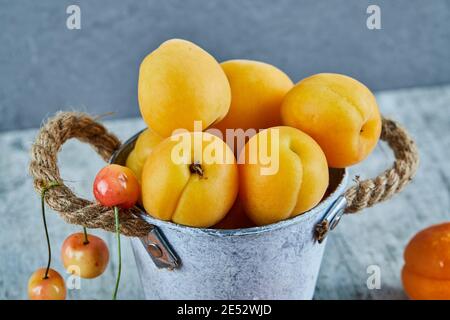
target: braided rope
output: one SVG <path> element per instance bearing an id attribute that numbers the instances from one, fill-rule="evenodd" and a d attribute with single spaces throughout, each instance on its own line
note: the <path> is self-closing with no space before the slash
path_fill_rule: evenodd
<path id="1" fill-rule="evenodd" d="M 57 155 L 64 143 L 69 139 L 74 138 L 91 145 L 94 149 L 106 162 L 120 146 L 120 142 L 116 136 L 106 130 L 104 126 L 85 113 L 71 112 L 61 112 L 48 121 L 40 130 L 31 151 L 30 173 L 34 180 L 35 189 L 39 192 L 50 182 L 58 182 L 60 186 L 47 191 L 46 201 L 50 208 L 58 212 L 63 219 L 68 223 L 81 225 L 88 228 L 101 228 L 108 231 L 115 232 L 114 214 L 112 209 L 78 197 L 62 181 L 57 164 Z M 396 160 L 393 166 L 374 179 L 364 180 L 349 188 L 345 194 L 348 204 L 346 213 L 354 213 L 389 198 L 394 194 L 400 192 L 415 174 L 419 160 L 416 145 L 405 130 L 395 122 L 384 118 L 381 139 L 387 142 L 394 152 Z M 138 209 L 133 208 L 129 210 L 121 210 L 120 214 L 121 226 L 121 233 L 127 236 L 146 236 L 152 227 L 137 216 Z"/>
<path id="2" fill-rule="evenodd" d="M 60 112 L 46 123 L 40 130 L 31 150 L 30 174 L 34 179 L 35 189 L 39 192 L 51 181 L 57 182 L 62 186 L 47 190 L 46 201 L 50 208 L 58 212 L 63 219 L 68 223 L 81 225 L 87 228 L 101 228 L 111 232 L 115 231 L 114 213 L 112 208 L 105 207 L 99 204 L 77 197 L 62 181 L 57 164 L 57 155 L 64 143 L 71 138 L 76 138 L 83 142 L 89 143 L 94 149 L 105 161 L 109 160 L 114 151 L 118 149 L 121 143 L 116 136 L 108 132 L 105 127 L 89 116 L 83 113 L 69 112 Z M 128 236 L 146 236 L 152 227 L 135 214 L 139 211 L 134 208 L 129 210 L 120 210 L 121 233 Z"/>
<path id="3" fill-rule="evenodd" d="M 383 118 L 381 139 L 387 142 L 389 146 L 394 152 L 395 161 L 392 167 L 386 170 L 381 174 L 375 178 L 362 181 L 351 187 L 344 193 L 348 203 L 345 213 L 354 213 L 388 199 L 403 189 L 409 181 L 411 181 L 415 174 L 419 163 L 418 151 L 415 143 L 404 128 L 392 120 Z"/>

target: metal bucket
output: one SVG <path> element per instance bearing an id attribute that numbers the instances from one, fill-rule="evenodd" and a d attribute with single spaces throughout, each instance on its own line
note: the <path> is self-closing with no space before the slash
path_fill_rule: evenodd
<path id="1" fill-rule="evenodd" d="M 326 220 L 332 228 L 338 223 L 346 204 L 343 194 L 347 181 L 347 173 L 345 169 L 336 170 L 332 169 L 330 173 L 330 186 L 326 198 L 315 208 L 297 217 L 266 226 L 232 230 L 193 228 L 155 219 L 142 211 L 141 217 L 155 227 L 145 238 L 132 238 L 131 242 L 146 299 L 312 299 L 326 242 L 319 243 L 315 238 L 315 226 Z M 129 152 L 133 149 L 137 134 L 122 146 L 111 159 L 112 163 L 124 164 Z"/>

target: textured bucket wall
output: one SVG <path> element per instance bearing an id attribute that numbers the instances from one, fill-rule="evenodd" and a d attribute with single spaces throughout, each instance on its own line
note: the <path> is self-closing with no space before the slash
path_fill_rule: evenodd
<path id="1" fill-rule="evenodd" d="M 315 224 L 321 220 L 331 205 L 344 190 L 347 177 L 345 171 L 339 171 L 339 178 L 335 178 L 336 187 L 331 195 L 317 207 L 301 216 L 272 225 L 255 228 L 230 231 L 189 228 L 149 218 L 149 222 L 157 225 L 181 259 L 181 267 L 172 271 L 157 268 L 154 264 L 140 240 L 135 238 L 131 240 L 146 299 L 312 299 L 326 241 L 321 244 L 315 241 L 313 232 Z"/>

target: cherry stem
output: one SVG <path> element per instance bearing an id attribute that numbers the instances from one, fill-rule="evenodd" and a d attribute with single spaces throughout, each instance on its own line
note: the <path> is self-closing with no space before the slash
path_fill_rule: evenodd
<path id="1" fill-rule="evenodd" d="M 89 244 L 88 235 L 86 227 L 83 227 L 84 239 L 83 244 L 85 245 Z"/>
<path id="2" fill-rule="evenodd" d="M 117 206 L 114 206 L 115 225 L 115 229 L 117 237 L 118 251 L 118 271 L 115 288 L 113 295 L 113 300 L 116 300 L 121 274 L 121 252 L 120 233 L 119 214 L 119 210 Z"/>
<path id="3" fill-rule="evenodd" d="M 48 279 L 48 273 L 50 268 L 51 262 L 51 248 L 48 230 L 46 221 L 45 208 L 45 196 L 48 190 L 49 190 L 54 187 L 60 186 L 60 184 L 56 182 L 53 182 L 49 184 L 50 185 L 44 187 L 41 192 L 41 210 L 42 216 L 45 232 L 48 250 L 48 262 L 45 273 L 43 279 Z"/>

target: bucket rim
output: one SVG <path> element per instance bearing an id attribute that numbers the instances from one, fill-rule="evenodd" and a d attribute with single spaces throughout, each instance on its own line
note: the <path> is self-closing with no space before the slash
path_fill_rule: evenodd
<path id="1" fill-rule="evenodd" d="M 204 228 L 192 227 L 168 221 L 157 219 L 148 214 L 142 207 L 138 207 L 140 211 L 139 217 L 150 224 L 160 227 L 167 228 L 176 231 L 185 233 L 198 234 L 220 237 L 226 237 L 250 235 L 255 235 L 287 227 L 301 222 L 321 213 L 326 214 L 326 210 L 331 207 L 338 197 L 343 194 L 347 185 L 348 177 L 348 168 L 342 168 L 338 171 L 341 171 L 341 177 L 335 189 L 324 199 L 317 205 L 311 209 L 294 217 L 290 218 L 274 223 L 262 226 L 257 226 L 248 228 L 232 229 L 222 229 Z M 145 130 L 144 128 L 124 142 L 121 146 L 112 156 L 109 163 L 117 163 L 118 159 L 123 157 L 122 152 L 126 151 L 130 151 L 139 135 L 139 134 Z"/>

